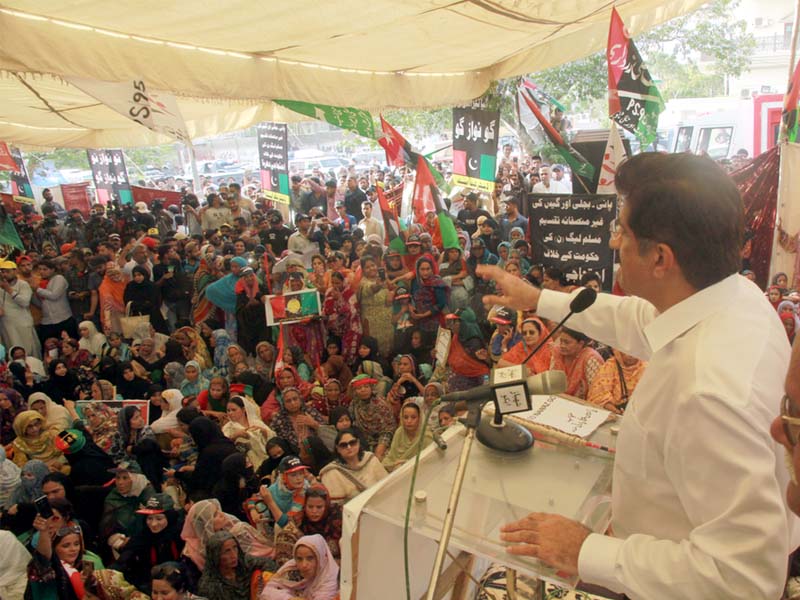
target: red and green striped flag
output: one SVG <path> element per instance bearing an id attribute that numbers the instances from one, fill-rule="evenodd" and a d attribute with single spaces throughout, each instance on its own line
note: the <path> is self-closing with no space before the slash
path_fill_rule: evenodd
<path id="1" fill-rule="evenodd" d="M 376 190 L 384 223 L 385 234 L 387 246 L 401 254 L 406 254 L 406 247 L 402 236 L 400 232 L 400 224 L 396 212 L 387 199 L 382 189 L 379 185 Z"/>
<path id="2" fill-rule="evenodd" d="M 796 143 L 798 139 L 798 99 L 800 95 L 800 60 L 796 66 L 785 96 L 784 101 L 782 116 L 786 139 L 790 142 Z"/>
<path id="3" fill-rule="evenodd" d="M 420 156 L 417 162 L 415 184 L 412 203 L 415 219 L 418 223 L 424 223 L 425 212 L 433 211 L 437 214 L 438 224 L 444 248 L 460 248 L 459 240 L 455 226 L 440 195 L 434 178 L 424 157 Z"/>

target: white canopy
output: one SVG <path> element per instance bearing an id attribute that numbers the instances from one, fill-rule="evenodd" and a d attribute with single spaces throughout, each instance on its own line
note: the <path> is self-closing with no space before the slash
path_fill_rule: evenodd
<path id="1" fill-rule="evenodd" d="M 109 81 L 144 79 L 150 87 L 175 94 L 191 135 L 198 137 L 246 127 L 263 120 L 291 121 L 299 117 L 270 103 L 276 98 L 363 108 L 374 111 L 397 107 L 428 107 L 459 104 L 480 96 L 493 80 L 536 71 L 576 59 L 605 47 L 612 3 L 605 0 L 337 0 L 333 3 L 308 0 L 204 0 L 140 0 L 136 2 L 25 0 L 4 0 L 0 7 L 0 140 L 30 145 L 96 147 L 148 145 L 169 141 L 111 111 L 61 79 L 72 76 Z M 615 4 L 633 35 L 701 6 L 703 0 L 620 0 Z"/>

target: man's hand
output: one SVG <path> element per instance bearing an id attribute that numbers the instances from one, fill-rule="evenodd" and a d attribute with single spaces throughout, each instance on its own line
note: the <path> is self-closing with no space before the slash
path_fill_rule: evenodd
<path id="1" fill-rule="evenodd" d="M 479 265 L 476 270 L 476 274 L 486 280 L 491 280 L 495 282 L 496 286 L 503 290 L 504 295 L 484 295 L 483 300 L 484 305 L 490 307 L 496 304 L 520 310 L 536 309 L 541 291 L 535 287 L 495 266 Z"/>
<path id="2" fill-rule="evenodd" d="M 583 525 L 559 515 L 542 513 L 532 513 L 517 522 L 509 523 L 501 528 L 501 541 L 514 543 L 508 546 L 507 551 L 512 554 L 531 556 L 539 559 L 547 565 L 572 575 L 578 575 L 578 559 L 581 547 L 591 531 Z"/>

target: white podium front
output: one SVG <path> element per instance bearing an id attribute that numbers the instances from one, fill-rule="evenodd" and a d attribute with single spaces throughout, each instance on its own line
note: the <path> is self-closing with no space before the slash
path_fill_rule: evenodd
<path id="1" fill-rule="evenodd" d="M 512 455 L 493 451 L 476 442 L 472 448 L 448 550 L 455 557 L 461 550 L 503 564 L 524 574 L 571 587 L 577 582 L 576 578 L 563 578 L 536 559 L 509 555 L 499 537 L 499 527 L 533 512 L 556 513 L 580 521 L 596 532 L 605 532 L 610 520 L 610 497 L 613 455 L 605 452 L 542 442 L 538 440 L 530 451 Z M 406 600 L 403 556 L 403 532 L 413 461 L 409 461 L 383 481 L 345 505 L 342 541 L 341 598 L 353 600 Z M 409 563 L 412 597 L 416 600 L 426 593 L 451 488 L 466 430 L 458 425 L 443 434 L 449 448 L 442 452 L 432 443 L 422 454 L 414 491 L 427 493 L 425 507 L 420 510 L 420 503 L 413 503 L 409 535 Z M 607 424 L 589 439 L 605 446 L 610 438 Z"/>

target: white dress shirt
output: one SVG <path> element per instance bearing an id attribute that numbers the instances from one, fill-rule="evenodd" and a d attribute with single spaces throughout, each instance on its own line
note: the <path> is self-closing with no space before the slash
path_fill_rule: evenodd
<path id="1" fill-rule="evenodd" d="M 582 579 L 638 599 L 779 599 L 784 585 L 788 555 L 796 547 L 797 519 L 787 508 L 784 497 L 788 476 L 782 448 L 769 437 L 770 423 L 778 413 L 790 352 L 787 336 L 774 310 L 753 283 L 734 274 L 659 314 L 653 305 L 639 298 L 600 294 L 592 308 L 571 318 L 570 327 L 650 363 L 636 388 L 620 427 L 613 476 L 612 537 L 591 533 L 580 551 L 579 572 Z M 566 315 L 571 295 L 544 290 L 537 309 L 538 314 L 557 321 Z"/>

